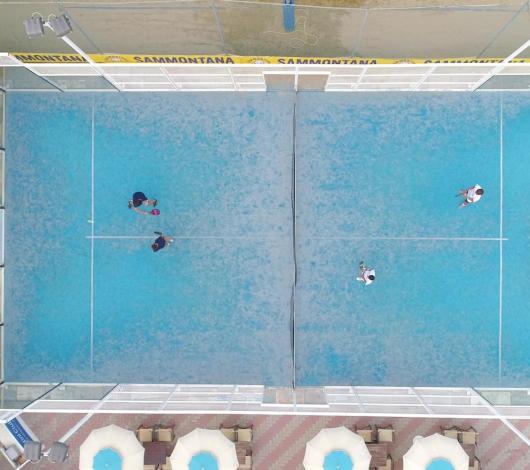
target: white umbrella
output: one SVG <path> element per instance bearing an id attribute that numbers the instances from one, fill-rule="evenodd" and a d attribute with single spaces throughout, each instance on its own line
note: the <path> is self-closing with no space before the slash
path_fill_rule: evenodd
<path id="1" fill-rule="evenodd" d="M 404 470 L 426 470 L 433 461 L 438 459 L 447 461 L 453 466 L 454 470 L 469 470 L 469 457 L 456 439 L 451 438 L 438 434 L 434 434 L 427 437 L 416 437 L 412 446 L 409 450 L 403 457 Z"/>
<path id="2" fill-rule="evenodd" d="M 320 430 L 318 434 L 306 444 L 306 450 L 303 465 L 306 470 L 322 470 L 326 456 L 334 451 L 342 451 L 348 454 L 352 461 L 354 470 L 368 470 L 371 459 L 371 456 L 365 443 L 362 437 L 354 433 L 343 426 L 335 428 L 327 428 Z"/>
<path id="3" fill-rule="evenodd" d="M 236 470 L 239 464 L 234 443 L 227 438 L 218 430 L 201 429 L 197 428 L 183 437 L 179 438 L 170 458 L 172 470 L 188 470 L 190 461 L 195 455 L 202 453 L 209 453 L 216 459 L 218 470 Z"/>
<path id="4" fill-rule="evenodd" d="M 104 449 L 111 449 L 117 452 L 121 456 L 122 462 L 121 470 L 143 470 L 144 460 L 144 448 L 138 440 L 133 432 L 114 425 L 110 425 L 105 427 L 93 430 L 80 447 L 79 470 L 93 470 L 93 461 L 98 452 Z"/>

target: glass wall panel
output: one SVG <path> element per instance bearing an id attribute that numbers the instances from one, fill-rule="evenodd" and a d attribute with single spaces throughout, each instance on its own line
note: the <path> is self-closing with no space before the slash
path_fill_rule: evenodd
<path id="1" fill-rule="evenodd" d="M 7 67 L 5 71 L 5 86 L 6 90 L 58 90 L 56 88 L 41 77 L 35 74 L 24 67 Z"/>
<path id="2" fill-rule="evenodd" d="M 27 406 L 35 400 L 41 397 L 48 391 L 52 389 L 57 384 L 47 383 L 34 384 L 14 383 L 5 383 L 0 386 L 0 409 L 4 410 L 17 409 L 21 409 Z"/>
<path id="3" fill-rule="evenodd" d="M 530 75 L 497 75 L 492 77 L 482 85 L 479 89 L 482 90 L 494 90 L 498 89 L 515 90 L 523 90 L 530 91 Z"/>
<path id="4" fill-rule="evenodd" d="M 477 391 L 490 403 L 495 406 L 530 406 L 530 389 L 507 389 L 503 390 L 495 389 L 481 389 Z"/>
<path id="5" fill-rule="evenodd" d="M 61 384 L 60 386 L 54 389 L 43 398 L 46 400 L 100 400 L 106 396 L 116 385 L 102 384 Z"/>
<path id="6" fill-rule="evenodd" d="M 4 264 L 4 241 L 5 215 L 5 210 L 4 208 L 0 208 L 0 266 L 1 268 Z M 1 285 L 0 288 L 0 292 L 2 288 L 2 286 Z M 1 303 L 1 299 L 0 297 L 0 301 Z"/>
<path id="7" fill-rule="evenodd" d="M 0 267 L 0 324 L 2 324 L 3 326 L 4 320 L 4 269 L 3 265 L 1 266 Z M 0 354 L 3 354 L 3 350 L 4 349 L 0 348 L 1 350 Z"/>
<path id="8" fill-rule="evenodd" d="M 4 134 L 5 112 L 5 94 L 3 90 L 5 89 L 4 80 L 4 68 L 0 67 L 0 89 L 1 87 L 0 94 L 0 148 L 5 148 L 4 138 Z"/>
<path id="9" fill-rule="evenodd" d="M 47 78 L 51 80 L 63 90 L 116 90 L 111 83 L 101 76 L 47 76 Z"/>

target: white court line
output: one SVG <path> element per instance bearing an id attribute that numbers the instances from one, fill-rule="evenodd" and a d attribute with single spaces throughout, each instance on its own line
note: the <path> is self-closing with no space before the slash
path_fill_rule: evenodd
<path id="1" fill-rule="evenodd" d="M 259 240 L 268 239 L 272 240 L 277 239 L 291 239 L 291 236 L 256 236 L 252 237 L 246 236 L 175 236 L 167 234 L 167 235 L 174 239 L 187 239 L 191 240 L 196 239 L 223 239 L 246 240 Z M 153 239 L 158 235 L 152 234 L 154 235 L 145 236 L 111 235 L 96 235 L 86 236 L 87 239 L 132 239 Z"/>
<path id="2" fill-rule="evenodd" d="M 90 368 L 92 372 L 94 369 L 94 238 L 95 228 L 94 219 L 95 215 L 94 190 L 95 185 L 94 168 L 94 156 L 95 150 L 94 146 L 95 140 L 95 103 L 93 98 L 92 102 L 91 149 L 91 216 L 90 220 L 91 228 L 91 244 L 90 267 Z"/>
<path id="3" fill-rule="evenodd" d="M 363 237 L 298 237 L 299 239 L 328 240 L 379 240 L 383 241 L 388 240 L 393 240 L 400 241 L 398 240 L 411 241 L 503 241 L 508 239 L 500 237 L 368 237 Z"/>
<path id="4" fill-rule="evenodd" d="M 499 329 L 498 346 L 499 350 L 498 357 L 498 379 L 501 380 L 502 372 L 502 339 L 503 317 L 503 239 L 503 161 L 503 96 L 501 93 L 500 100 L 500 144 L 499 142 L 500 160 L 499 164 L 500 180 L 499 184 L 500 190 L 500 196 L 499 236 L 500 240 L 499 241 Z"/>
<path id="5" fill-rule="evenodd" d="M 417 241 L 504 241 L 508 238 L 490 237 L 404 237 L 297 237 L 298 239 L 321 240 L 394 240 Z M 174 236 L 168 235 L 175 239 L 224 239 L 247 240 L 279 239 L 286 238 L 291 238 L 291 236 L 257 236 L 253 237 L 237 236 Z M 116 236 L 104 235 L 98 235 L 86 236 L 87 239 L 153 239 L 156 235 L 136 236 L 120 235 Z"/>

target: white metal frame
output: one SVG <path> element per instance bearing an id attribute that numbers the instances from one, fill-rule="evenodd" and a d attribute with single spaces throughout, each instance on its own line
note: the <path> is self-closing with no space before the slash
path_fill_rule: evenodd
<path id="1" fill-rule="evenodd" d="M 476 389 L 465 387 L 396 387 L 338 386 L 314 388 L 268 388 L 258 385 L 124 384 L 49 384 L 50 389 L 27 406 L 19 409 L 6 410 L 0 418 L 0 422 L 6 422 L 22 413 L 85 413 L 84 417 L 61 438 L 64 442 L 97 413 L 134 414 L 224 414 L 351 416 L 429 418 L 495 419 L 500 421 L 529 447 L 530 439 L 512 423 L 511 419 L 528 419 L 530 415 L 530 398 L 525 406 L 497 406 L 491 403 Z M 101 399 L 53 399 L 51 393 L 63 385 L 86 387 L 100 385 L 111 388 Z M 530 389 L 482 389 L 482 392 L 525 393 L 530 397 Z M 24 393 L 32 384 L 19 384 Z M 43 384 L 33 384 L 39 388 Z"/>
<path id="2" fill-rule="evenodd" d="M 143 91 L 149 92 L 158 91 L 204 92 L 219 91 L 266 91 L 265 74 L 293 74 L 296 90 L 299 76 L 304 75 L 322 74 L 329 75 L 325 91 L 336 92 L 409 91 L 441 91 L 470 92 L 478 89 L 494 75 L 521 75 L 530 76 L 530 63 L 516 63 L 510 62 L 530 45 L 530 39 L 501 63 L 437 63 L 415 64 L 404 63 L 388 64 L 327 65 L 319 64 L 193 64 L 167 63 L 119 63 L 97 64 L 66 38 L 62 38 L 86 59 L 87 63 L 61 64 L 28 64 L 7 53 L 0 54 L 0 65 L 25 67 L 59 89 L 52 77 L 75 77 L 102 76 L 118 90 L 126 92 Z"/>
<path id="3" fill-rule="evenodd" d="M 395 387 L 341 386 L 285 388 L 268 388 L 261 385 L 147 384 L 50 384 L 50 390 L 24 408 L 4 412 L 0 422 L 5 422 L 22 412 L 57 413 L 129 413 L 174 414 L 194 413 L 207 414 L 262 414 L 305 415 L 310 414 L 356 416 L 395 416 L 444 418 L 451 417 L 482 419 L 528 419 L 530 415 L 530 398 L 527 406 L 514 406 L 510 405 L 496 406 L 488 402 L 480 393 L 481 389 L 465 387 Z M 50 393 L 62 385 L 79 386 L 105 385 L 113 388 L 101 399 L 52 399 Z M 511 389 L 516 392 L 525 392 L 530 396 L 530 389 Z M 20 384 L 24 392 L 33 384 Z M 497 389 L 502 392 L 508 389 Z M 321 397 L 315 400 L 310 397 Z"/>
<path id="4" fill-rule="evenodd" d="M 530 447 L 530 440 L 511 423 L 509 419 L 529 419 L 530 406 L 492 405 L 476 389 L 468 388 L 334 386 L 308 389 L 267 388 L 261 385 L 118 384 L 102 400 L 51 400 L 48 392 L 22 409 L 6 410 L 0 417 L 0 422 L 4 422 L 23 412 L 88 413 L 79 423 L 79 428 L 96 413 L 203 414 L 240 414 L 323 415 L 450 418 L 499 419 Z M 125 64 L 96 64 L 68 38 L 62 38 L 86 59 L 86 64 L 26 64 L 6 53 L 0 53 L 0 66 L 24 67 L 58 88 L 51 77 L 61 76 L 70 77 L 103 76 L 120 92 L 160 92 L 266 91 L 265 74 L 293 74 L 296 91 L 300 75 L 327 74 L 328 78 L 325 90 L 330 92 L 427 91 L 474 92 L 495 75 L 530 75 L 530 64 L 510 62 L 530 45 L 530 39 L 500 63 L 455 63 L 348 65 L 300 64 L 295 65 L 271 64 Z M 306 393 L 321 396 L 322 400 L 305 399 Z"/>
<path id="5" fill-rule="evenodd" d="M 0 65 L 24 67 L 60 89 L 52 79 L 59 76 L 70 77 L 101 76 L 105 78 L 117 89 L 124 92 L 131 91 L 180 91 L 184 92 L 213 91 L 266 91 L 265 74 L 293 74 L 296 89 L 300 75 L 329 75 L 325 91 L 336 92 L 358 91 L 362 92 L 385 91 L 445 91 L 468 92 L 477 90 L 494 75 L 530 75 L 530 63 L 514 63 L 510 62 L 530 45 L 529 40 L 503 61 L 499 63 L 444 63 L 410 64 L 406 63 L 390 64 L 326 65 L 302 64 L 295 65 L 279 64 L 230 64 L 120 63 L 96 64 L 84 53 L 86 63 L 64 64 L 27 64 L 6 53 L 0 54 Z"/>
<path id="6" fill-rule="evenodd" d="M 435 419 L 445 418 L 474 420 L 483 419 L 500 421 L 512 431 L 525 445 L 530 447 L 530 439 L 512 423 L 511 419 L 528 419 L 530 415 L 530 397 L 526 406 L 495 406 L 482 395 L 480 390 L 467 387 L 392 387 L 336 386 L 316 388 L 268 388 L 258 385 L 122 384 L 49 384 L 50 390 L 25 408 L 5 413 L 0 420 L 4 423 L 22 413 L 68 413 L 85 414 L 59 441 L 66 442 L 96 414 L 208 414 L 353 416 L 426 418 Z M 82 387 L 101 385 L 111 389 L 97 400 L 52 400 L 51 393 L 62 385 L 72 385 Z M 482 389 L 483 392 L 523 392 L 530 396 L 530 389 Z M 320 397 L 312 403 L 308 399 L 312 396 Z M 33 384 L 19 384 L 26 387 Z"/>
<path id="7" fill-rule="evenodd" d="M 329 75 L 325 91 L 337 92 L 404 91 L 443 91 L 468 92 L 475 91 L 494 75 L 530 75 L 530 64 L 523 63 L 495 64 L 442 64 L 338 65 L 331 66 L 315 65 L 228 64 L 195 65 L 191 64 L 99 64 L 96 70 L 92 64 L 24 64 L 20 62 L 12 65 L 25 67 L 50 82 L 57 76 L 72 77 L 100 76 L 93 71 L 98 70 L 118 89 L 123 92 L 146 91 L 198 92 L 225 91 L 266 91 L 265 74 L 293 74 L 296 85 L 300 75 Z"/>
<path id="8" fill-rule="evenodd" d="M 322 74 L 328 75 L 325 91 L 475 91 L 494 76 L 521 72 L 525 75 L 530 75 L 530 66 L 511 62 L 530 46 L 529 39 L 498 64 L 457 64 L 453 63 L 427 64 L 409 64 L 405 63 L 357 65 L 309 64 L 208 64 L 204 65 L 186 64 L 98 64 L 67 35 L 60 38 L 85 60 L 85 64 L 28 64 L 7 53 L 0 53 L 0 65 L 22 65 L 53 86 L 59 88 L 48 76 L 101 76 L 118 91 L 266 91 L 265 74 L 286 73 L 294 75 L 294 91 L 298 90 L 299 75 Z M 47 21 L 44 25 L 52 29 Z M 175 74 L 173 70 L 182 71 Z M 130 72 L 120 73 L 126 70 Z"/>

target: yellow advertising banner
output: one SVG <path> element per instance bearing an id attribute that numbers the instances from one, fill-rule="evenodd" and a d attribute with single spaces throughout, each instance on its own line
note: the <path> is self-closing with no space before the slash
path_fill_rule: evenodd
<path id="1" fill-rule="evenodd" d="M 256 56 L 218 55 L 157 55 L 89 54 L 90 58 L 96 63 L 105 64 L 119 64 L 123 63 L 132 64 L 266 64 L 289 65 L 350 65 L 401 64 L 434 64 L 439 63 L 472 64 L 493 64 L 502 62 L 503 58 L 484 58 L 470 57 L 448 58 L 413 58 L 403 59 L 393 58 L 343 57 L 328 58 L 320 57 Z M 62 64 L 71 63 L 86 63 L 85 59 L 80 54 L 30 53 L 16 52 L 10 54 L 24 63 L 58 63 Z M 530 58 L 518 58 L 511 61 L 511 63 L 530 63 Z"/>

